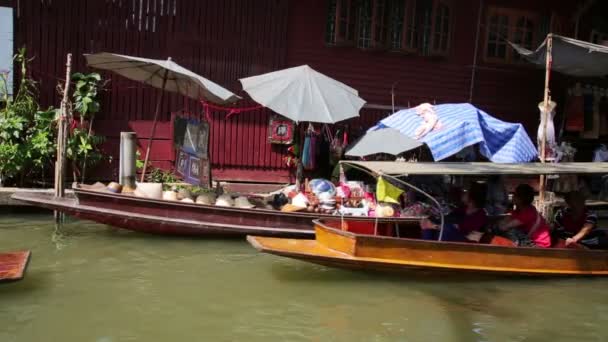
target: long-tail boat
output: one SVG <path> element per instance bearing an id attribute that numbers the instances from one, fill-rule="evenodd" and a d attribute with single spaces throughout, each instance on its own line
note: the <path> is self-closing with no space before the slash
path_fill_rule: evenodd
<path id="1" fill-rule="evenodd" d="M 313 220 L 317 218 L 329 219 L 336 216 L 306 212 L 285 212 L 269 209 L 225 207 L 143 198 L 127 194 L 117 194 L 105 191 L 94 190 L 78 187 L 73 190 L 76 198 L 54 198 L 51 194 L 31 193 L 18 193 L 12 196 L 14 199 L 40 207 L 65 213 L 75 217 L 130 230 L 153 234 L 187 236 L 242 236 L 251 235 L 308 238 L 314 237 Z M 420 218 L 382 218 L 380 222 L 402 225 L 416 225 Z M 373 222 L 378 219 L 359 217 L 358 221 Z M 352 220 L 356 217 L 344 216 L 344 220 Z"/>
<path id="2" fill-rule="evenodd" d="M 317 220 L 315 224 L 316 239 L 312 240 L 298 240 L 249 236 L 247 241 L 260 251 L 281 256 L 329 266 L 354 269 L 390 271 L 406 271 L 419 270 L 449 272 L 449 271 L 515 275 L 556 276 L 576 275 L 583 276 L 608 276 L 608 251 L 579 248 L 534 248 L 516 247 L 508 240 L 497 237 L 484 239 L 481 243 L 459 243 L 423 240 L 418 238 L 397 237 L 390 227 L 376 223 L 372 233 L 361 232 L 361 223 L 354 225 L 355 221 L 345 223 L 338 220 Z M 522 164 L 520 168 L 513 165 L 489 164 L 456 164 L 440 163 L 425 165 L 405 163 L 359 162 L 351 164 L 378 175 L 429 174 L 458 174 L 462 175 L 499 174 L 511 174 L 517 170 L 519 174 L 536 175 L 541 174 L 608 173 L 607 163 L 554 164 L 548 165 Z"/>
<path id="3" fill-rule="evenodd" d="M 450 271 L 516 275 L 529 275 L 546 276 L 569 275 L 604 276 L 608 275 L 608 251 L 562 248 L 529 248 L 509 246 L 503 240 L 495 239 L 480 244 L 443 242 L 360 234 L 350 232 L 341 228 L 340 221 L 316 221 L 316 238 L 312 240 L 304 240 L 248 236 L 249 243 L 262 252 L 328 266 L 351 269 L 395 272 L 421 270 L 446 272 Z"/>
<path id="4" fill-rule="evenodd" d="M 21 280 L 24 276 L 31 256 L 31 251 L 19 251 L 21 252 L 0 253 L 0 282 L 9 282 Z"/>

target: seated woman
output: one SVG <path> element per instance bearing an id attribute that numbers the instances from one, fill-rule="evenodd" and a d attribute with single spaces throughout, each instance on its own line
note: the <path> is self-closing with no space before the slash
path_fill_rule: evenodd
<path id="1" fill-rule="evenodd" d="M 547 248 L 551 247 L 550 227 L 546 221 L 533 205 L 534 197 L 534 189 L 527 184 L 521 184 L 516 188 L 513 199 L 515 206 L 515 210 L 510 213 L 510 216 L 501 221 L 498 226 L 501 234 L 510 239 L 518 246 L 523 247 L 536 247 Z"/>
<path id="2" fill-rule="evenodd" d="M 477 183 L 473 183 L 468 191 L 464 194 L 462 199 L 463 205 L 455 210 L 449 215 L 445 217 L 445 224 L 441 241 L 466 242 L 478 242 L 487 223 L 487 216 L 485 211 L 486 189 L 484 184 Z M 421 222 L 422 234 L 422 238 L 426 240 L 438 240 L 440 226 L 427 219 L 426 219 Z"/>
<path id="3" fill-rule="evenodd" d="M 565 245 L 568 246 L 578 243 L 590 248 L 603 248 L 607 246 L 607 238 L 604 232 L 596 230 L 597 226 L 597 216 L 586 208 L 585 203 L 585 196 L 580 192 L 574 191 L 567 194 L 566 199 L 567 207 L 558 210 L 554 218 L 554 228 L 552 236 L 556 239 L 561 239 L 565 240 Z"/>

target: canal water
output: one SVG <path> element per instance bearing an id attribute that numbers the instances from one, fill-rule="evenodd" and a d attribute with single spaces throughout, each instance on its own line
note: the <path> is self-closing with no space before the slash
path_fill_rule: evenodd
<path id="1" fill-rule="evenodd" d="M 542 341 L 603 341 L 608 337 L 608 280 L 596 279 L 547 280 L 437 277 L 424 275 L 394 276 L 342 271 L 258 253 L 243 240 L 211 240 L 156 237 L 111 229 L 105 226 L 71 219 L 57 230 L 50 214 L 14 213 L 0 212 L 0 250 L 32 249 L 33 256 L 26 278 L 20 282 L 0 285 L 0 342 L 59 341 L 65 342 L 174 341 Z"/>

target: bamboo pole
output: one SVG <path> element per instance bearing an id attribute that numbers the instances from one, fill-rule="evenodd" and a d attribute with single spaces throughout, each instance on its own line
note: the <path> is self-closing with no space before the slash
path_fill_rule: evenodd
<path id="1" fill-rule="evenodd" d="M 150 155 L 151 148 L 156 131 L 158 120 L 159 114 L 162 108 L 162 106 L 168 74 L 169 70 L 166 70 L 164 76 L 161 90 L 161 94 L 157 100 L 156 108 L 155 113 L 151 134 L 148 141 L 144 163 L 140 180 L 140 182 L 144 182 Z"/>
<path id="2" fill-rule="evenodd" d="M 55 168 L 55 185 L 54 183 L 55 197 L 61 198 L 65 196 L 65 171 L 66 151 L 68 126 L 67 121 L 69 117 L 68 108 L 68 104 L 72 62 L 72 54 L 67 54 L 66 69 L 66 77 L 61 104 L 58 122 L 57 153 Z"/>
<path id="3" fill-rule="evenodd" d="M 546 59 L 545 87 L 544 92 L 544 113 L 541 142 L 541 163 L 545 163 L 546 155 L 547 124 L 550 116 L 549 109 L 551 99 L 550 88 L 550 81 L 553 58 L 552 54 L 553 42 L 553 34 L 550 33 L 547 38 Z M 546 186 L 546 175 L 540 175 L 540 185 L 539 189 L 540 201 L 544 205 Z"/>

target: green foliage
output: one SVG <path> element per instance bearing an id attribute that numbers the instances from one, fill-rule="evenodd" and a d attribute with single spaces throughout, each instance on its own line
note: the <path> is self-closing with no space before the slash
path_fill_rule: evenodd
<path id="1" fill-rule="evenodd" d="M 92 127 L 95 114 L 100 111 L 100 104 L 98 98 L 98 93 L 101 81 L 101 76 L 96 73 L 86 74 L 76 73 L 71 76 L 74 83 L 73 103 L 75 111 L 79 113 L 80 117 L 80 121 L 79 125 L 72 125 L 79 127 L 74 128 L 68 138 L 67 147 L 67 158 L 72 161 L 73 167 L 81 170 L 81 182 L 84 182 L 84 172 L 87 166 L 92 166 L 98 164 L 104 157 L 99 148 L 106 138 L 93 134 Z M 74 176 L 76 179 L 76 172 Z"/>
<path id="2" fill-rule="evenodd" d="M 55 153 L 55 139 L 53 127 L 55 122 L 56 112 L 52 109 L 41 111 L 38 104 L 36 83 L 27 77 L 27 67 L 28 61 L 25 49 L 20 49 L 14 60 L 20 67 L 23 76 L 14 98 L 10 98 L 5 94 L 4 101 L 7 105 L 0 110 L 0 186 L 20 176 L 34 178 L 37 173 L 43 173 L 45 168 L 49 167 L 50 161 Z"/>
<path id="3" fill-rule="evenodd" d="M 103 160 L 103 154 L 99 150 L 99 146 L 105 141 L 105 137 L 94 135 L 88 135 L 88 132 L 79 128 L 75 128 L 72 132 L 67 143 L 67 159 L 83 163 L 85 159 L 88 159 L 89 165 L 94 165 Z"/>
<path id="4" fill-rule="evenodd" d="M 92 115 L 100 111 L 100 104 L 98 101 L 98 92 L 99 84 L 101 81 L 101 76 L 97 73 L 86 74 L 76 73 L 71 77 L 75 84 L 75 90 L 73 96 L 74 104 L 74 108 L 84 119 L 88 119 Z"/>
<path id="5" fill-rule="evenodd" d="M 150 172 L 149 173 L 146 177 L 147 182 L 156 183 L 174 183 L 178 182 L 178 179 L 170 172 L 161 170 L 161 169 L 156 168 L 152 167 Z"/>
<path id="6" fill-rule="evenodd" d="M 143 169 L 145 161 L 142 159 L 141 158 L 141 154 L 139 150 L 137 150 L 136 153 L 136 169 L 138 170 Z"/>

